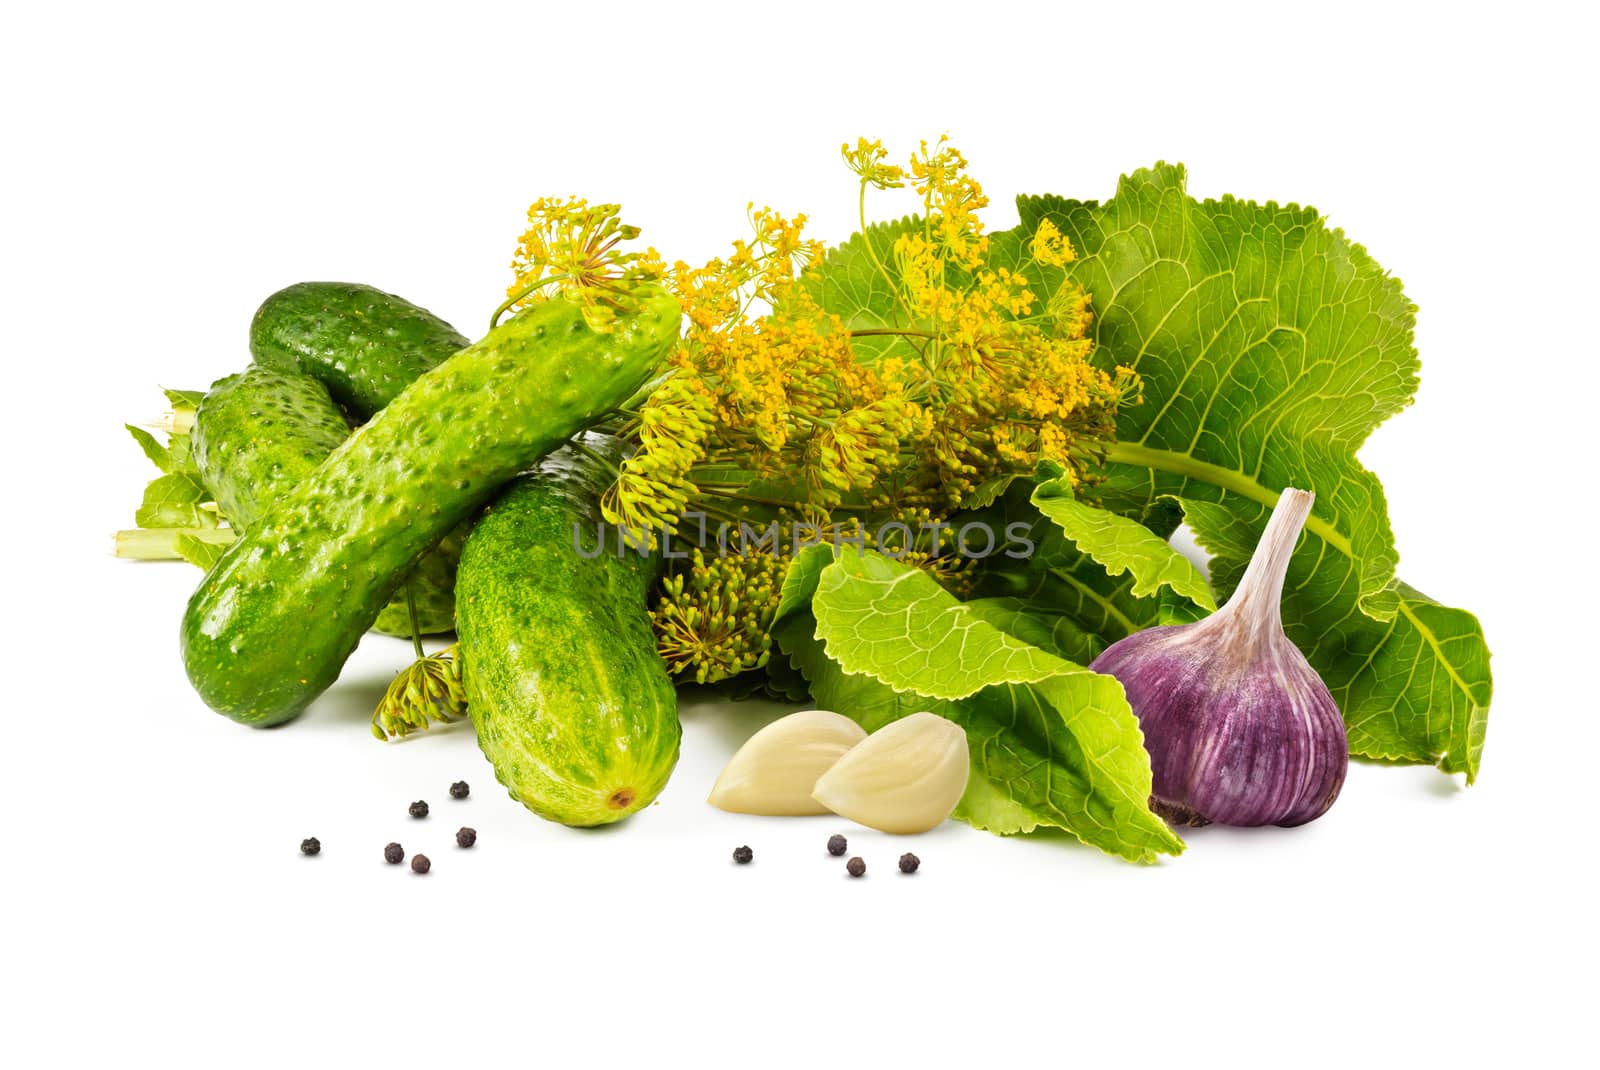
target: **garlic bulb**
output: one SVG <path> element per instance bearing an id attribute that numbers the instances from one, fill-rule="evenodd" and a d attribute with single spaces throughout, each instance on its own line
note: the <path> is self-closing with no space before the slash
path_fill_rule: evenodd
<path id="1" fill-rule="evenodd" d="M 1347 770 L 1348 748 L 1344 724 L 1330 691 L 1281 627 L 1280 603 L 1289 561 L 1315 496 L 1302 490 L 1284 490 L 1236 592 L 1223 608 L 1196 624 L 1158 627 L 1133 634 L 1110 646 L 1089 667 L 1119 679 L 1142 728 L 1154 772 L 1152 806 L 1171 821 L 1248 826 L 1303 824 L 1323 814 L 1337 797 Z"/>
<path id="2" fill-rule="evenodd" d="M 849 750 L 869 737 L 855 721 L 830 711 L 812 710 L 791 714 L 772 722 L 749 738 L 728 763 L 713 787 L 707 802 L 725 811 L 772 816 L 818 815 L 829 811 L 811 796 L 817 780 Z"/>

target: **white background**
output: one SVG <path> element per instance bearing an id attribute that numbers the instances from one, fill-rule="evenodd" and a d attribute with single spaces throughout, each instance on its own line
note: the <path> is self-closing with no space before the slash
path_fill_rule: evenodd
<path id="1" fill-rule="evenodd" d="M 141 1065 L 869 1065 L 1572 1065 L 1594 1055 L 1578 1025 L 1595 1000 L 1592 468 L 1596 396 L 1593 34 L 1573 5 L 1122 5 L 1088 5 L 593 5 L 340 9 L 333 5 L 35 5 L 9 14 L 0 41 L 7 491 L 0 953 L 0 1058 L 12 1066 Z M 245 365 L 248 316 L 267 293 L 298 279 L 365 280 L 423 303 L 474 335 L 498 300 L 526 203 L 549 192 L 618 200 L 668 256 L 705 259 L 743 232 L 746 201 L 809 214 L 814 234 L 837 241 L 853 230 L 854 188 L 837 146 L 863 132 L 903 153 L 946 130 L 968 154 L 1004 228 L 1017 191 L 1110 197 L 1118 174 L 1163 158 L 1189 164 L 1192 193 L 1311 202 L 1400 276 L 1420 308 L 1421 392 L 1361 453 L 1384 480 L 1407 581 L 1480 614 L 1495 654 L 1496 692 L 1480 782 L 1470 790 L 1434 771 L 1354 765 L 1339 805 L 1303 830 L 1197 831 L 1185 856 L 1152 868 L 1129 867 L 1062 839 L 1000 840 L 953 824 L 908 844 L 826 819 L 787 821 L 724 816 L 701 802 L 723 760 L 773 709 L 686 703 L 683 760 L 659 806 L 615 830 L 580 833 L 541 822 L 504 797 L 466 730 L 383 747 L 366 735 L 372 701 L 409 654 L 396 640 L 366 642 L 338 687 L 284 731 L 250 732 L 208 712 L 187 688 L 174 641 L 193 570 L 110 559 L 109 532 L 128 523 L 149 469 L 120 426 L 160 412 L 158 385 L 196 388 Z M 851 882 L 821 844 L 842 829 L 872 868 Z M 389 839 L 435 859 L 426 879 L 380 861 Z M 925 860 L 922 874 L 903 880 L 891 863 L 908 846 Z M 480 830 L 472 853 L 449 846 L 460 823 Z M 746 842 L 757 863 L 735 869 L 728 852 Z M 469 802 L 446 798 L 455 778 L 473 783 Z M 425 823 L 405 816 L 416 797 L 434 805 Z M 314 861 L 295 849 L 310 834 L 325 844 Z"/>

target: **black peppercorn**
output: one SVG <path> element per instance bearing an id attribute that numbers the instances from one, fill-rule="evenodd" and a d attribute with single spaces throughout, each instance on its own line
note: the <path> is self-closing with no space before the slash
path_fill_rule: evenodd
<path id="1" fill-rule="evenodd" d="M 301 841 L 300 848 L 302 854 L 309 856 L 314 856 L 320 853 L 321 845 L 319 840 L 315 837 L 311 837 Z"/>
<path id="2" fill-rule="evenodd" d="M 392 864 L 398 864 L 404 860 L 404 852 L 403 848 L 399 843 L 391 842 L 384 849 L 384 857 L 387 863 Z"/>
<path id="3" fill-rule="evenodd" d="M 461 827 L 456 834 L 456 842 L 459 848 L 470 848 L 474 846 L 477 834 L 474 828 L 467 827 Z"/>
<path id="4" fill-rule="evenodd" d="M 466 799 L 471 791 L 466 781 L 457 781 L 452 784 L 449 789 L 449 794 L 452 799 Z"/>
<path id="5" fill-rule="evenodd" d="M 830 855 L 835 856 L 842 856 L 847 849 L 848 844 L 846 838 L 842 835 L 837 834 L 830 837 L 827 843 L 827 850 Z"/>
<path id="6" fill-rule="evenodd" d="M 866 868 L 864 860 L 859 857 L 853 857 L 847 863 L 846 869 L 849 875 L 854 878 L 858 878 L 864 875 Z"/>
<path id="7" fill-rule="evenodd" d="M 428 873 L 431 867 L 431 863 L 427 856 L 422 854 L 418 854 L 413 856 L 411 863 L 411 867 L 414 872 L 418 874 L 424 874 Z"/>
<path id="8" fill-rule="evenodd" d="M 918 869 L 920 865 L 920 859 L 914 853 L 904 853 L 899 860 L 899 868 L 902 873 L 909 874 L 915 873 Z"/>
<path id="9" fill-rule="evenodd" d="M 740 846 L 733 851 L 733 860 L 737 863 L 742 865 L 750 863 L 753 859 L 753 850 L 748 846 Z"/>
<path id="10" fill-rule="evenodd" d="M 427 818 L 429 811 L 429 807 L 426 801 L 419 800 L 410 804 L 409 811 L 410 816 L 417 819 Z"/>

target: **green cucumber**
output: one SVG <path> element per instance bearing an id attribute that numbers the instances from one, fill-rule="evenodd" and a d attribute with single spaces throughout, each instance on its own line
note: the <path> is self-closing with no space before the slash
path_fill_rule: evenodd
<path id="1" fill-rule="evenodd" d="M 459 557 L 469 524 L 464 522 L 443 536 L 404 577 L 401 586 L 382 608 L 371 626 L 372 630 L 391 636 L 410 637 L 413 632 L 407 598 L 408 587 L 416 612 L 416 632 L 420 635 L 440 635 L 454 630 L 454 588 Z"/>
<path id="2" fill-rule="evenodd" d="M 299 482 L 350 436 L 350 426 L 322 383 L 307 376 L 253 366 L 245 371 L 214 382 L 197 407 L 191 437 L 192 457 L 223 515 L 238 529 L 247 529 L 268 503 Z"/>
<path id="3" fill-rule="evenodd" d="M 192 434 L 192 454 L 203 482 L 234 529 L 247 530 L 268 505 L 305 479 L 351 434 L 350 426 L 322 383 L 308 376 L 257 366 L 215 382 L 197 407 Z M 454 572 L 464 531 L 451 533 L 418 563 L 407 579 L 416 607 L 420 634 L 446 633 L 454 628 Z M 404 590 L 391 599 L 376 619 L 375 630 L 403 637 L 413 633 Z"/>
<path id="4" fill-rule="evenodd" d="M 579 553 L 575 540 L 581 533 L 586 551 L 597 545 L 599 496 L 613 475 L 603 463 L 568 447 L 550 455 L 534 471 L 512 483 L 477 521 L 466 541 L 457 577 L 458 631 L 468 708 L 481 748 L 510 794 L 542 817 L 578 827 L 615 822 L 648 805 L 664 787 L 677 759 L 680 735 L 675 690 L 656 645 L 646 608 L 647 594 L 663 564 L 659 554 L 616 553 L 615 532 L 596 556 Z M 583 442 L 593 453 L 620 460 L 618 440 L 590 433 Z"/>
<path id="5" fill-rule="evenodd" d="M 276 501 L 219 559 L 190 600 L 181 630 L 181 648 L 190 681 L 210 707 L 247 725 L 268 726 L 291 720 L 335 680 L 357 642 L 421 556 L 515 475 L 632 395 L 655 371 L 677 340 L 681 312 L 675 299 L 657 285 L 639 286 L 604 334 L 590 329 L 577 303 L 558 296 L 528 308 L 417 380 L 347 439 L 319 468 Z"/>
<path id="6" fill-rule="evenodd" d="M 333 398 L 361 422 L 392 402 L 408 384 L 468 345 L 468 341 L 446 322 L 399 297 L 359 283 L 304 282 L 287 287 L 269 296 L 256 312 L 249 331 L 252 357 L 262 366 L 309 375 L 325 384 Z"/>

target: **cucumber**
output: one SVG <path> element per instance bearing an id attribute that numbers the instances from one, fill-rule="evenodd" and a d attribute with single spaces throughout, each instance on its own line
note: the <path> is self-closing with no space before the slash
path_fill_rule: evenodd
<path id="1" fill-rule="evenodd" d="M 266 504 L 299 481 L 350 435 L 350 426 L 321 383 L 305 376 L 254 367 L 214 382 L 197 407 L 191 437 L 192 458 L 224 516 L 238 529 L 248 528 Z"/>
<path id="2" fill-rule="evenodd" d="M 351 651 L 421 556 L 515 475 L 632 395 L 656 370 L 677 339 L 681 311 L 675 299 L 657 285 L 640 285 L 605 334 L 589 329 L 577 304 L 559 296 L 528 308 L 417 380 L 344 442 L 309 476 L 274 502 L 208 572 L 187 606 L 181 633 L 181 649 L 190 680 L 209 707 L 243 723 L 262 727 L 290 721 L 335 680 Z"/>
<path id="3" fill-rule="evenodd" d="M 256 312 L 250 328 L 250 350 L 256 362 L 265 367 L 308 375 L 324 383 L 333 399 L 360 423 L 393 401 L 408 384 L 468 345 L 468 341 L 445 321 L 399 297 L 359 283 L 304 282 L 287 287 L 269 296 Z"/>
<path id="4" fill-rule="evenodd" d="M 322 383 L 305 375 L 256 366 L 215 382 L 197 407 L 191 439 L 193 456 L 203 482 L 234 529 L 247 530 L 266 507 L 302 481 L 351 434 L 350 426 Z M 416 605 L 418 628 L 423 635 L 447 632 L 454 628 L 454 572 L 464 531 L 453 532 L 421 560 L 407 579 Z M 403 637 L 413 632 L 404 590 L 391 599 L 376 619 L 375 630 Z"/>
<path id="5" fill-rule="evenodd" d="M 412 634 L 410 614 L 406 599 L 408 586 L 415 606 L 418 635 L 438 635 L 451 632 L 455 627 L 455 608 L 454 589 L 460 552 L 469 527 L 469 522 L 464 522 L 443 536 L 402 579 L 401 586 L 382 608 L 371 626 L 372 631 L 408 639 Z"/>
<path id="6" fill-rule="evenodd" d="M 459 640 L 468 707 L 480 746 L 511 795 L 540 816 L 576 827 L 614 823 L 649 804 L 665 785 L 677 759 L 680 735 L 674 687 L 657 649 L 645 602 L 662 564 L 660 554 L 616 553 L 615 530 L 605 550 L 588 560 L 575 549 L 575 532 L 581 532 L 587 549 L 597 540 L 598 499 L 613 474 L 593 458 L 567 447 L 550 455 L 532 472 L 511 484 L 476 522 L 462 551 L 457 588 Z M 621 460 L 620 442 L 607 436 L 588 434 L 584 445 L 612 460 Z"/>

